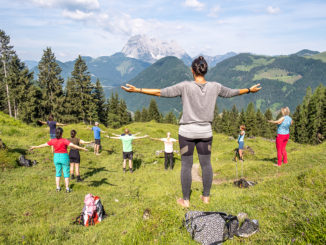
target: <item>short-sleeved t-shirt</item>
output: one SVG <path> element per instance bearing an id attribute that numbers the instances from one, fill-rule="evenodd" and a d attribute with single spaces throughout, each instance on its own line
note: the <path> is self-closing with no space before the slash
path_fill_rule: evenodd
<path id="1" fill-rule="evenodd" d="M 285 115 L 284 120 L 281 124 L 278 125 L 277 134 L 286 135 L 290 133 L 289 129 L 291 125 L 292 119 L 290 116 L 286 116 Z"/>
<path id="2" fill-rule="evenodd" d="M 99 127 L 95 126 L 91 128 L 93 129 L 92 130 L 94 133 L 94 138 L 97 139 L 101 139 L 100 135 L 101 129 Z"/>
<path id="3" fill-rule="evenodd" d="M 176 139 L 172 138 L 169 139 L 169 142 L 167 138 L 162 138 L 160 139 L 164 142 L 165 150 L 166 153 L 172 153 L 173 151 L 173 143 L 177 141 Z"/>
<path id="4" fill-rule="evenodd" d="M 68 138 L 68 142 L 69 141 L 75 145 L 79 146 L 80 144 L 80 139 L 78 138 Z"/>
<path id="5" fill-rule="evenodd" d="M 123 152 L 132 152 L 132 142 L 134 138 L 134 136 L 130 134 L 123 134 L 119 137 L 122 141 L 123 147 Z"/>
<path id="6" fill-rule="evenodd" d="M 59 139 L 55 138 L 56 139 L 52 139 L 46 143 L 50 146 L 53 146 L 54 148 L 54 153 L 68 153 L 67 148 L 68 146 L 71 142 L 69 140 L 62 138 Z"/>
<path id="7" fill-rule="evenodd" d="M 47 121 L 47 125 L 49 126 L 50 130 L 50 134 L 55 134 L 56 126 L 57 122 L 55 121 Z"/>

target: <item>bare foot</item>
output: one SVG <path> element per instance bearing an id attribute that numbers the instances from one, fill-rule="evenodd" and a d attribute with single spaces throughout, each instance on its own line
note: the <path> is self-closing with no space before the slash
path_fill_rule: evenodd
<path id="1" fill-rule="evenodd" d="M 180 197 L 177 201 L 177 204 L 181 205 L 182 207 L 187 208 L 190 206 L 189 200 L 185 200 L 181 198 Z"/>
<path id="2" fill-rule="evenodd" d="M 207 196 L 202 196 L 201 194 L 200 199 L 204 202 L 202 203 L 209 204 L 210 197 L 209 196 L 205 197 Z"/>

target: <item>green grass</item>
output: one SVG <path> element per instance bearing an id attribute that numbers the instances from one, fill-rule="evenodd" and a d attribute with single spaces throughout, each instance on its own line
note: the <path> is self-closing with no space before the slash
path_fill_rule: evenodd
<path id="1" fill-rule="evenodd" d="M 321 53 L 315 55 L 305 57 L 307 58 L 310 58 L 320 60 L 325 63 L 326 63 L 326 52 L 323 52 Z"/>
<path id="2" fill-rule="evenodd" d="M 269 65 L 270 64 L 274 62 L 275 60 L 274 58 L 270 59 L 262 58 L 258 58 L 250 57 L 252 60 L 252 64 L 250 65 L 236 65 L 238 66 L 234 67 L 234 70 L 244 71 L 248 72 L 252 69 L 256 67 Z"/>
<path id="3" fill-rule="evenodd" d="M 254 76 L 253 80 L 256 81 L 263 79 L 266 79 L 275 80 L 291 84 L 295 83 L 298 80 L 302 78 L 302 76 L 298 74 L 294 74 L 282 69 L 278 69 L 274 68 L 273 69 L 269 69 L 265 70 L 265 69 L 260 71 Z"/>
<path id="4" fill-rule="evenodd" d="M 164 144 L 147 139 L 134 141 L 135 161 L 139 167 L 133 174 L 122 174 L 122 146 L 119 140 L 102 139 L 103 149 L 101 156 L 96 156 L 91 152 L 82 152 L 81 173 L 85 180 L 81 183 L 71 181 L 73 192 L 69 194 L 55 192 L 55 171 L 52 161 L 52 155 L 49 148 L 40 149 L 28 154 L 28 159 L 37 159 L 39 164 L 31 168 L 19 167 L 15 166 L 15 159 L 22 151 L 30 146 L 45 143 L 48 139 L 48 127 L 32 127 L 10 119 L 1 113 L 0 119 L 7 122 L 0 124 L 1 137 L 10 149 L 0 153 L 0 161 L 3 167 L 0 173 L 0 244 L 175 244 L 196 244 L 182 226 L 185 210 L 176 205 L 176 199 L 181 196 L 180 173 L 180 156 L 176 156 L 176 168 L 172 171 L 163 171 L 163 159 L 155 156 L 155 150 L 162 150 Z M 244 165 L 244 175 L 248 179 L 259 183 L 250 189 L 239 189 L 233 186 L 232 182 L 235 178 L 235 163 L 231 161 L 236 142 L 225 135 L 214 134 L 212 161 L 215 179 L 219 184 L 213 185 L 211 192 L 211 201 L 209 205 L 203 205 L 199 199 L 203 184 L 195 182 L 192 185 L 191 210 L 222 211 L 232 214 L 246 212 L 252 218 L 258 219 L 260 224 L 260 232 L 247 239 L 234 238 L 224 244 L 292 244 L 326 244 L 326 184 L 324 180 L 326 173 L 326 164 L 325 144 L 316 146 L 301 145 L 290 141 L 287 148 L 289 155 L 289 164 L 279 168 L 272 166 L 276 158 L 275 143 L 261 138 L 246 139 L 246 143 L 255 151 L 254 155 L 246 154 Z M 93 227 L 72 226 L 72 220 L 79 215 L 83 206 L 84 197 L 88 192 L 100 196 L 106 211 L 109 215 L 103 222 Z M 168 130 L 176 138 L 178 127 L 174 125 L 151 123 L 134 123 L 128 126 L 134 133 L 139 131 L 154 137 L 163 137 Z M 82 124 L 65 126 L 64 137 L 69 137 L 68 132 L 73 128 L 77 130 L 78 136 L 84 140 L 92 140 L 92 132 Z M 152 214 L 150 219 L 145 222 L 142 218 L 142 213 L 146 208 L 150 208 Z M 110 132 L 121 133 L 121 129 L 115 130 L 102 128 Z M 193 162 L 199 163 L 196 155 Z"/>

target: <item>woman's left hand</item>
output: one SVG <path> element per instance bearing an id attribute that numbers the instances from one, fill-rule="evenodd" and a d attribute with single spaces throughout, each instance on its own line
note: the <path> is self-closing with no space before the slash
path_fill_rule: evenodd
<path id="1" fill-rule="evenodd" d="M 258 87 L 261 85 L 259 84 L 257 84 L 255 85 L 250 88 L 250 92 L 253 93 L 255 93 L 259 91 L 262 87 Z"/>
<path id="2" fill-rule="evenodd" d="M 125 85 L 127 86 L 121 86 L 121 88 L 128 92 L 138 92 L 138 90 L 135 86 L 128 84 Z"/>

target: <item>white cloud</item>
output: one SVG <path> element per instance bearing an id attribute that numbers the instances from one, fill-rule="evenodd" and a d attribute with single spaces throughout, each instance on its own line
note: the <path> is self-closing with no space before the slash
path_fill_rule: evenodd
<path id="1" fill-rule="evenodd" d="M 89 13 L 78 10 L 79 9 L 72 11 L 68 10 L 64 9 L 66 10 L 63 10 L 62 15 L 65 17 L 75 20 L 86 20 L 92 18 L 94 16 L 93 12 L 89 12 Z"/>
<path id="2" fill-rule="evenodd" d="M 196 10 L 202 10 L 204 7 L 204 3 L 200 2 L 197 0 L 185 0 L 184 5 L 187 7 L 194 8 Z"/>
<path id="3" fill-rule="evenodd" d="M 280 12 L 280 8 L 278 7 L 268 6 L 266 9 L 266 11 L 270 14 L 276 14 Z"/>
<path id="4" fill-rule="evenodd" d="M 40 6 L 52 8 L 53 7 L 66 9 L 73 10 L 77 9 L 82 10 L 91 10 L 98 9 L 100 6 L 98 0 L 32 0 L 33 3 Z"/>
<path id="5" fill-rule="evenodd" d="M 210 17 L 217 18 L 219 13 L 221 9 L 222 8 L 218 5 L 216 5 L 212 8 L 211 9 L 208 15 Z"/>

